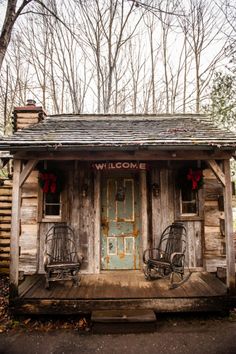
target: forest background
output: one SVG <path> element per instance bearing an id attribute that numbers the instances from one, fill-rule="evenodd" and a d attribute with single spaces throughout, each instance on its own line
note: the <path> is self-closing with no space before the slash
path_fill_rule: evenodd
<path id="1" fill-rule="evenodd" d="M 14 106 L 24 105 L 29 98 L 35 99 L 38 105 L 42 105 L 49 114 L 72 113 L 125 113 L 129 114 L 176 113 L 209 113 L 214 121 L 233 130 L 235 125 L 236 95 L 235 80 L 236 59 L 235 54 L 236 28 L 236 6 L 234 0 L 145 0 L 141 1 L 127 0 L 8 0 L 0 0 L 1 25 L 0 52 L 0 128 L 3 133 L 12 133 L 11 119 Z M 10 36 L 6 39 L 6 26 L 9 16 L 9 5 L 15 6 L 10 16 Z"/>

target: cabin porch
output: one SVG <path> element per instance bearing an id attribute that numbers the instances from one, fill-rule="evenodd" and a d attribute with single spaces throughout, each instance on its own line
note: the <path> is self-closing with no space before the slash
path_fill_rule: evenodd
<path id="1" fill-rule="evenodd" d="M 185 312 L 208 311 L 223 311 L 231 307 L 235 298 L 228 296 L 226 285 L 213 274 L 205 272 L 193 272 L 188 280 L 182 285 L 175 289 L 169 289 L 169 279 L 161 279 L 150 281 L 145 280 L 143 273 L 140 271 L 111 271 L 98 274 L 82 274 L 79 287 L 74 287 L 69 281 L 64 283 L 53 283 L 49 290 L 45 289 L 45 277 L 41 275 L 26 276 L 24 280 L 19 286 L 19 296 L 10 300 L 10 305 L 14 312 L 20 314 L 69 314 L 90 313 L 95 310 L 138 309 L 150 309 L 156 312 Z"/>

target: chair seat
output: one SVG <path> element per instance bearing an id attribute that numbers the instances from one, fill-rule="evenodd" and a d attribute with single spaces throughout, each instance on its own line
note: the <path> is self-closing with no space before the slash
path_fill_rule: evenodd
<path id="1" fill-rule="evenodd" d="M 149 264 L 159 266 L 166 266 L 166 267 L 170 266 L 170 262 L 160 260 L 150 259 L 148 261 Z"/>
<path id="2" fill-rule="evenodd" d="M 81 265 L 81 263 L 62 262 L 55 262 L 51 263 L 47 265 L 46 266 L 47 269 L 61 269 L 65 268 L 66 269 L 70 268 L 70 269 L 74 268 L 72 269 L 77 269 L 77 268 L 79 269 Z"/>

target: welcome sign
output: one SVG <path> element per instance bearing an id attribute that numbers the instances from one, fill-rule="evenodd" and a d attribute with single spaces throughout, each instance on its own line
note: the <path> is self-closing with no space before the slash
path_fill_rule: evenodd
<path id="1" fill-rule="evenodd" d="M 147 170 L 147 165 L 145 162 L 141 162 L 123 161 L 117 161 L 113 162 L 99 162 L 95 163 L 92 165 L 94 169 L 98 171 L 107 170 Z"/>

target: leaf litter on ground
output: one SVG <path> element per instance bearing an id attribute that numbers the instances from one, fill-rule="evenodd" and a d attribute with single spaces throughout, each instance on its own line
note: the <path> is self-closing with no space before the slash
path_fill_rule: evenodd
<path id="1" fill-rule="evenodd" d="M 12 314 L 9 308 L 9 277 L 6 275 L 0 275 L 0 333 L 7 332 L 13 330 L 39 331 L 43 331 L 47 332 L 53 330 L 61 329 L 68 330 L 75 330 L 83 332 L 90 332 L 90 322 L 88 317 L 82 316 L 70 316 L 66 318 L 62 316 L 58 317 L 38 316 L 37 317 L 33 316 L 23 316 L 17 317 Z"/>

